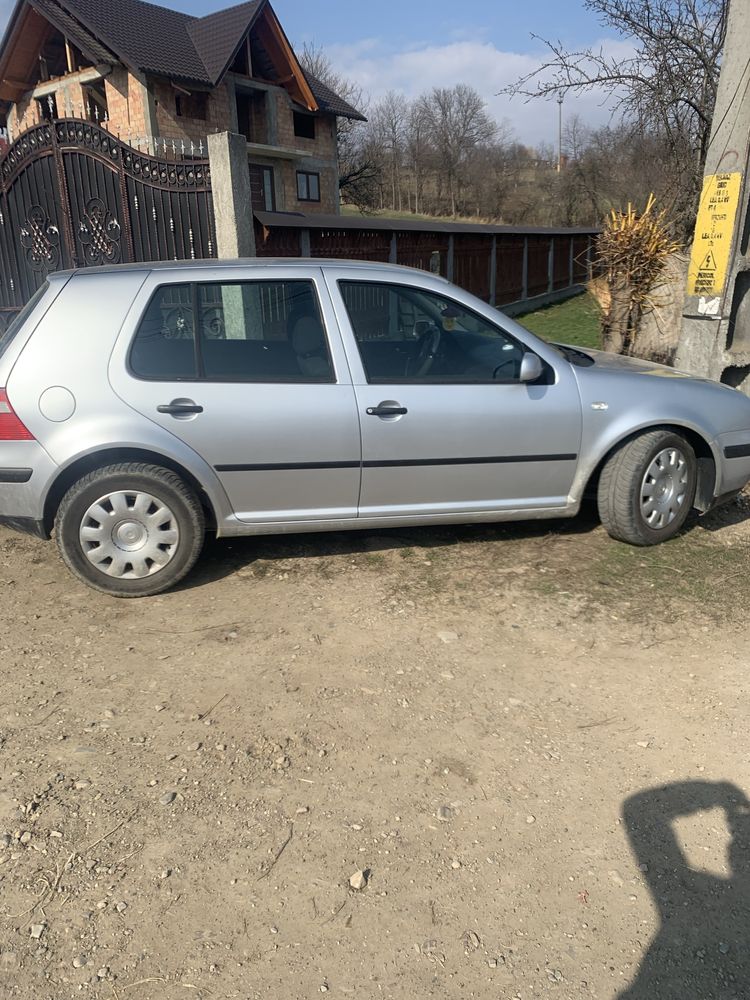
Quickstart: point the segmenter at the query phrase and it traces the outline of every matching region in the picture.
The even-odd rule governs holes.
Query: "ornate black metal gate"
[[[0,327],[26,303],[52,270],[112,263],[214,257],[216,243],[208,159],[162,159],[134,149],[93,123],[70,118],[42,123],[19,136],[0,163]]]

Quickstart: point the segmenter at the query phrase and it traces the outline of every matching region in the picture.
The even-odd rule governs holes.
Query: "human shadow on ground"
[[[618,996],[618,1000],[747,1000],[750,994],[750,802],[740,789],[731,783],[690,781],[639,792],[624,803],[624,818],[633,853],[643,870],[660,917],[660,927],[631,986]],[[690,868],[681,849],[673,826],[675,819],[718,807],[723,809],[732,838],[728,857],[730,872],[726,878]]]

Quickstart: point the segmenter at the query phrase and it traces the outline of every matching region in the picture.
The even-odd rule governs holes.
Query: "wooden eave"
[[[273,63],[279,78],[275,83],[284,87],[295,101],[311,112],[318,111],[319,107],[291,46],[271,6],[267,4],[252,29]]]
[[[17,12],[5,37],[5,43],[0,61],[0,100],[15,102],[26,92],[33,87],[33,78],[40,52],[54,28],[45,18],[26,3]]]

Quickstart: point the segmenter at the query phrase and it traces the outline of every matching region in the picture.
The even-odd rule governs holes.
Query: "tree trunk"
[[[611,287],[611,298],[609,310],[603,321],[602,330],[602,343],[604,351],[616,353],[621,353],[625,345],[630,339],[631,315],[631,287],[626,278],[618,276]]]

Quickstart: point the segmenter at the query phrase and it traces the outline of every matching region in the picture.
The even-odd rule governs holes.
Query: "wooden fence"
[[[395,263],[423,269],[443,276],[488,302],[512,312],[562,299],[578,291],[591,275],[592,245],[597,229],[559,229],[473,225],[335,216],[306,216],[256,212],[256,242],[258,256],[354,259]]]

